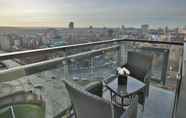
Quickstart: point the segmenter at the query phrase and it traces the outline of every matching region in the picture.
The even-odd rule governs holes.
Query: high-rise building
[[[169,29],[168,26],[166,26],[164,32],[167,33],[168,33]]]
[[[70,22],[69,25],[69,29],[74,29],[74,22]]]
[[[124,30],[125,28],[124,24],[123,26],[122,24],[121,29]]]
[[[149,28],[149,25],[147,24],[143,24],[145,25],[141,25],[141,28],[143,32],[148,32]]]
[[[91,25],[90,24],[89,29],[93,29],[93,26]]]
[[[186,25],[182,28],[185,30],[186,30]]]
[[[11,41],[8,37],[7,35],[1,35],[0,38],[0,46],[2,50],[9,51],[11,48]]]

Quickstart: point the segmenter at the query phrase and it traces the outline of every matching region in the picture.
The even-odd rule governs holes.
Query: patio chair
[[[34,94],[31,92],[22,92],[24,91],[16,93],[0,98],[0,118],[45,118],[45,105],[42,99],[35,94]]]
[[[151,74],[152,60],[152,55],[146,55],[139,52],[128,52],[127,64],[126,64],[122,67],[126,67],[130,72],[130,76],[134,77],[139,80],[145,83],[146,85],[144,92],[139,93],[139,103],[143,105],[144,105],[145,101],[145,96],[147,96],[148,98],[149,94],[150,78]]]
[[[79,86],[83,86],[85,90],[91,93],[100,97],[102,97],[103,93],[103,85],[102,81],[98,80],[94,79],[96,80],[83,80],[79,79],[81,80],[68,80],[75,84]]]
[[[83,89],[75,87],[73,84],[66,80],[64,80],[64,82],[69,93],[69,95],[71,99],[76,116],[76,118],[137,118],[135,117],[126,117],[126,115],[121,115],[126,113],[128,113],[124,110],[108,101],[107,101],[102,98],[92,94],[87,91],[86,91]],[[137,106],[135,107],[134,105],[135,109]],[[131,111],[130,112],[131,114]],[[122,116],[124,117],[121,117]]]

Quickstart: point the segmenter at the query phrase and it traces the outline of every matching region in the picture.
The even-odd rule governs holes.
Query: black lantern
[[[126,85],[127,83],[128,76],[130,73],[128,69],[119,67],[117,70],[118,76],[118,85]]]
[[[126,85],[127,83],[128,76],[122,75],[118,75],[118,85]]]

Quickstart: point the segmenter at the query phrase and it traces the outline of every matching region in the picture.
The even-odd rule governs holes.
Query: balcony
[[[62,81],[64,79],[69,79],[75,81],[80,86],[86,88],[88,85],[96,80],[102,81],[109,83],[116,75],[116,68],[127,63],[128,52],[130,51],[153,55],[151,80],[150,81],[150,94],[145,103],[144,111],[139,104],[138,111],[138,118],[174,118],[176,110],[179,84],[180,82],[180,74],[182,69],[183,47],[183,43],[177,42],[168,42],[148,41],[142,40],[120,39],[104,41],[81,44],[35,50],[0,54],[0,60],[2,64],[0,66],[0,95],[2,99],[5,96],[11,98],[14,93],[25,91],[33,91],[39,95],[44,96],[46,109],[46,118],[57,118],[66,117],[70,114],[69,111],[71,104],[70,100],[67,96],[67,92]],[[104,88],[103,98],[110,100],[110,97],[106,88]],[[6,66],[8,60],[15,63],[17,63],[16,66]],[[36,58],[42,58],[42,61],[38,59]]]

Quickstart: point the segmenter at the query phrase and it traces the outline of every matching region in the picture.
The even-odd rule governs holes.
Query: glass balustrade
[[[149,102],[155,104],[162,101],[155,101],[157,100],[161,100],[165,102],[167,110],[160,112],[160,115],[171,116],[174,108],[175,97],[176,95],[176,90],[178,86],[177,82],[177,75],[179,72],[181,67],[180,65],[180,61],[183,57],[183,46],[175,44],[166,44],[146,42],[120,41],[113,41],[104,43],[104,42],[93,44],[89,44],[77,46],[73,46],[68,48],[61,49],[57,49],[53,51],[46,51],[48,50],[36,52],[20,54],[20,56],[16,56],[16,54],[12,56],[8,55],[0,55],[0,59],[2,64],[0,66],[0,97],[10,95],[18,91],[37,91],[38,88],[41,89],[40,92],[44,97],[46,101],[46,109],[47,117],[58,117],[56,116],[64,117],[70,114],[68,110],[72,106],[68,97],[67,92],[62,81],[64,79],[69,79],[77,82],[79,86],[83,87],[90,83],[90,82],[99,80],[106,81],[115,76],[116,76],[116,68],[121,65],[126,64],[127,60],[128,52],[131,51],[139,52],[145,54],[149,54],[153,55],[152,69],[151,78],[151,84],[152,90],[149,97],[143,114],[144,118],[149,113],[153,113],[154,110],[159,111],[156,109],[162,106],[154,106],[155,108],[149,106]],[[7,65],[6,60],[10,60],[12,63],[16,63],[17,65],[12,67]],[[153,98],[155,95],[157,95],[157,99]]]

